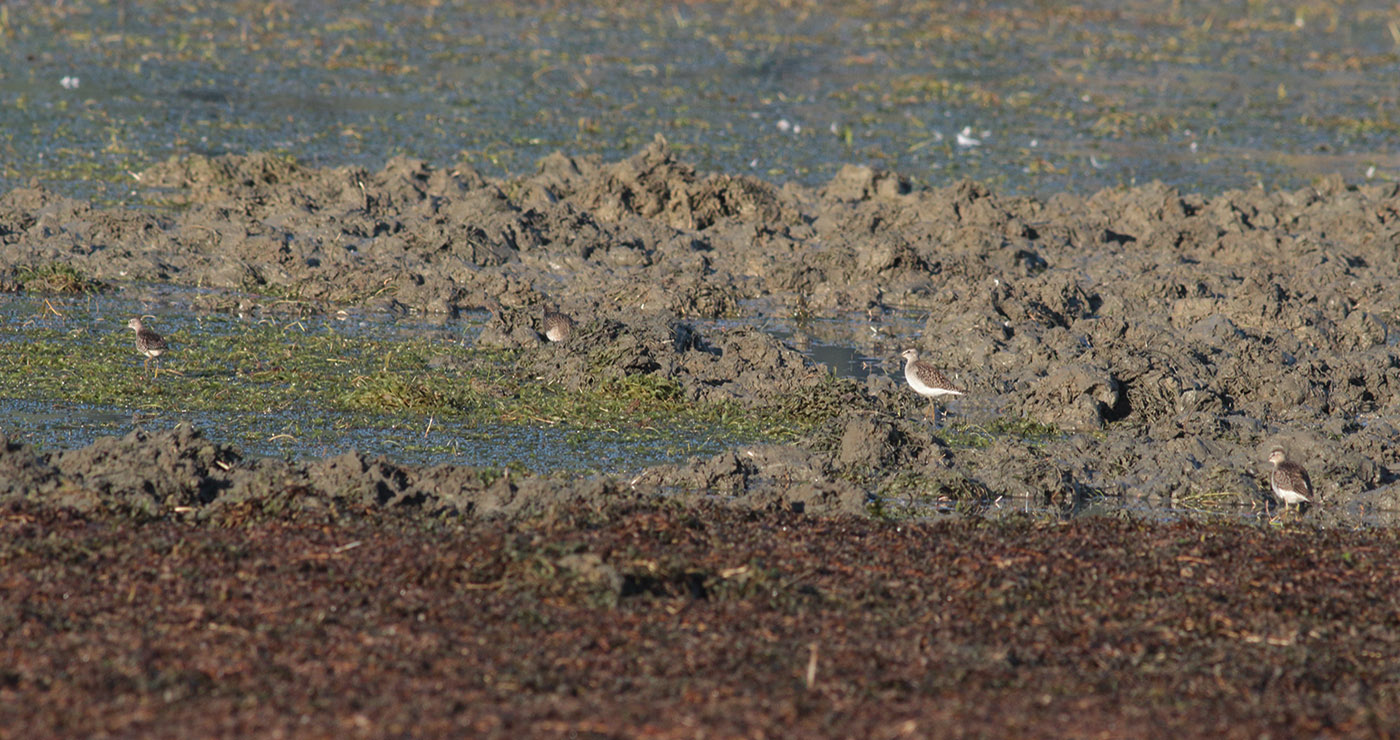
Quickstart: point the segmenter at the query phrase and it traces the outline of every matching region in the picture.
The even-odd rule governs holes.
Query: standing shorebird
[[[166,340],[159,334],[144,326],[140,318],[131,318],[127,326],[136,332],[136,350],[145,357],[144,370],[149,371],[151,360],[159,357],[168,347]],[[159,373],[159,365],[157,360],[155,375]]]
[[[1308,473],[1300,464],[1288,460],[1285,451],[1281,448],[1274,448],[1267,459],[1275,466],[1270,478],[1272,493],[1284,504],[1284,514],[1288,513],[1288,507],[1310,501],[1314,493]]]
[[[566,314],[548,306],[544,309],[542,323],[544,336],[551,342],[562,342],[568,340],[572,334],[574,327],[574,320]]]
[[[919,360],[918,350],[912,348],[904,351],[900,356],[906,360],[905,369],[905,378],[911,388],[919,394],[934,400],[934,425],[938,424],[937,398],[946,395],[962,395],[965,391],[950,381],[942,372],[932,365]]]

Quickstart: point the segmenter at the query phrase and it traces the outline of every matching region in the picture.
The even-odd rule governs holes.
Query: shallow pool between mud
[[[664,388],[619,387],[613,397],[570,392],[518,371],[516,356],[471,347],[487,316],[479,313],[436,319],[369,311],[300,312],[261,316],[194,310],[193,305],[213,293],[140,285],[129,291],[80,297],[0,295],[0,343],[7,348],[0,369],[7,392],[0,402],[8,433],[47,451],[83,447],[99,438],[190,423],[216,441],[237,446],[243,455],[303,461],[354,451],[416,465],[450,464],[546,473],[566,471],[628,475],[654,464],[714,453],[742,444],[790,438],[794,433],[773,423],[768,429],[710,408],[691,414],[683,403],[667,403]],[[167,338],[172,347],[146,367],[125,321],[139,315]],[[847,352],[846,372],[869,372],[869,360],[852,349],[820,345],[818,352]]]

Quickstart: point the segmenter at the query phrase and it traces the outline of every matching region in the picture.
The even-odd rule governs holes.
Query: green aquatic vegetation
[[[1173,505],[1179,508],[1206,509],[1219,508],[1233,508],[1244,498],[1239,492],[1224,490],[1214,490],[1210,491],[1190,491],[1173,497]]]
[[[781,397],[774,406],[781,414],[807,426],[813,427],[848,410],[852,405],[852,399],[861,397],[864,392],[855,379],[838,377],[828,367],[817,384],[801,391]]]
[[[309,445],[341,447],[347,434],[393,439],[392,448],[425,455],[454,453],[457,443],[481,432],[495,436],[512,427],[559,429],[556,436],[587,462],[603,444],[628,444],[646,459],[713,453],[715,448],[735,444],[793,439],[810,429],[811,422],[775,408],[757,410],[734,402],[695,403],[675,379],[645,374],[609,378],[575,390],[540,381],[529,368],[527,352],[473,349],[436,337],[370,337],[329,325],[308,329],[302,324],[250,323],[216,315],[192,324],[153,327],[166,335],[172,349],[160,358],[159,373],[144,373],[130,333],[115,319],[109,331],[89,322],[64,330],[65,320],[55,319],[47,326],[20,327],[11,337],[11,350],[0,354],[0,383],[18,399],[59,401],[136,410],[156,415],[219,414],[228,417],[223,437],[291,451]]]
[[[1032,444],[1043,443],[1063,436],[1063,432],[1053,425],[1044,424],[1024,417],[997,417],[985,426],[963,422],[951,423],[939,430],[939,436],[951,447],[983,448],[988,447],[997,439],[1010,437]]]
[[[911,505],[946,500],[956,502],[980,502],[992,499],[996,496],[986,485],[957,471],[946,470],[935,476],[916,471],[901,471],[889,477],[878,487],[875,498],[890,501],[902,501]]]
[[[73,294],[96,293],[106,288],[104,283],[84,275],[71,265],[56,262],[37,267],[21,267],[17,269],[17,279],[27,292]]]
[[[372,375],[356,377],[352,382],[350,390],[340,396],[339,402],[349,408],[356,408],[368,411],[431,410],[450,408],[457,404],[429,381],[419,377],[411,377],[390,373],[376,373]]]
[[[885,521],[891,521],[900,518],[898,512],[892,509],[888,500],[878,496],[873,496],[866,504],[866,514],[873,519]]]
[[[1023,417],[1012,418],[1004,417],[997,417],[988,426],[988,430],[994,435],[1013,436],[1024,440],[1035,441],[1046,441],[1063,436],[1063,432],[1053,425],[1043,423]]]
[[[945,443],[954,448],[973,448],[978,449],[990,446],[995,438],[987,429],[979,425],[957,422],[959,423],[946,424],[938,431],[938,435]]]
[[[1348,116],[1344,115],[1320,116],[1312,114],[1305,114],[1300,117],[1299,124],[1313,129],[1334,132],[1342,135],[1355,137],[1379,134],[1393,134],[1400,130],[1400,122],[1383,113],[1375,117]]]
[[[605,395],[629,402],[670,403],[680,401],[684,395],[681,385],[673,379],[659,377],[651,375],[631,375],[604,381],[602,390]]]
[[[903,471],[889,477],[878,486],[874,497],[875,501],[883,502],[881,508],[887,508],[889,502],[898,501],[910,502],[929,493],[929,486],[925,478],[915,471]]]

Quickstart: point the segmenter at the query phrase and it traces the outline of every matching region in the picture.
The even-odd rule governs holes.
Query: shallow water
[[[759,175],[771,181],[824,182],[844,163],[873,163],[933,184],[971,177],[1011,193],[1081,192],[1155,180],[1206,193],[1232,187],[1293,187],[1334,172],[1351,182],[1399,177],[1393,81],[1400,73],[1393,3],[1365,2],[1334,6],[1192,3],[1089,3],[1036,6],[844,3],[817,7],[689,3],[429,4],[336,3],[239,12],[222,3],[72,3],[26,5],[5,14],[7,70],[0,83],[0,192],[36,178],[80,197],[127,201],[133,174],[171,155],[280,151],[317,166],[355,164],[376,169],[395,154],[420,157],[442,167],[461,160],[490,174],[531,172],[537,159],[556,150],[615,158],[632,154],[658,132],[701,169]]]
[[[85,446],[100,436],[122,436],[136,429],[159,430],[187,421],[214,440],[235,445],[245,456],[267,456],[292,460],[313,460],[354,450],[410,464],[456,464],[491,467],[512,465],[536,472],[589,471],[626,475],[656,464],[712,454],[758,440],[733,438],[705,425],[663,425],[638,430],[627,423],[586,430],[550,420],[482,425],[445,416],[416,413],[384,414],[347,413],[306,403],[260,409],[183,409],[170,406],[167,399],[155,396],[128,407],[97,405],[15,388],[0,396],[0,418],[6,418],[5,431],[45,451]],[[141,314],[175,344],[161,360],[164,373],[148,383],[180,383],[199,374],[181,370],[181,344],[197,346],[218,338],[272,326],[290,338],[327,333],[365,340],[425,340],[442,345],[470,346],[488,317],[485,312],[466,312],[454,318],[368,311],[351,307],[329,314],[272,318],[192,309],[192,302],[224,294],[218,291],[149,284],[130,286],[115,293],[69,298],[0,294],[0,344],[25,341],[25,331],[44,330],[66,338],[74,352],[118,352],[132,378],[143,375],[142,359],[131,347],[127,319]],[[921,315],[898,313],[882,319],[883,336],[870,333],[870,322],[862,317],[791,322],[767,317],[694,322],[702,332],[754,326],[782,338],[838,376],[860,379],[883,373],[898,381],[900,347],[917,339]],[[246,382],[241,373],[229,368],[226,383]]]
[[[714,453],[751,440],[729,438],[710,426],[697,423],[656,424],[639,428],[630,424],[575,427],[552,420],[489,424],[447,416],[416,413],[349,413],[304,403],[260,409],[188,409],[172,406],[164,396],[154,395],[130,407],[94,405],[17,387],[0,394],[0,415],[5,433],[47,451],[85,446],[100,436],[122,436],[136,429],[159,430],[187,421],[215,441],[233,444],[246,456],[266,456],[296,460],[318,459],[354,450],[410,464],[454,464],[489,467],[512,466],[538,472],[577,471],[625,475],[655,464]],[[142,286],[140,300],[119,293],[72,300],[0,294],[0,344],[24,341],[22,330],[44,329],[68,338],[73,352],[119,352],[129,359],[124,369],[134,377],[143,376],[142,358],[131,348],[126,319],[145,314],[175,345],[161,360],[164,372],[145,382],[153,385],[182,383],[196,374],[181,374],[180,342],[191,346],[272,323],[292,336],[330,332],[343,336],[379,339],[429,339],[445,344],[469,343],[484,317],[475,314],[452,320],[349,311],[300,319],[259,319],[222,313],[200,313],[189,310],[190,293],[159,286]],[[246,382],[241,374],[230,371],[226,383]]]

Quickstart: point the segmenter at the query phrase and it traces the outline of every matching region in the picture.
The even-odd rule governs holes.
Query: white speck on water
[[[959,147],[967,148],[980,146],[982,142],[981,140],[972,136],[972,126],[966,126],[956,135],[956,142]]]

